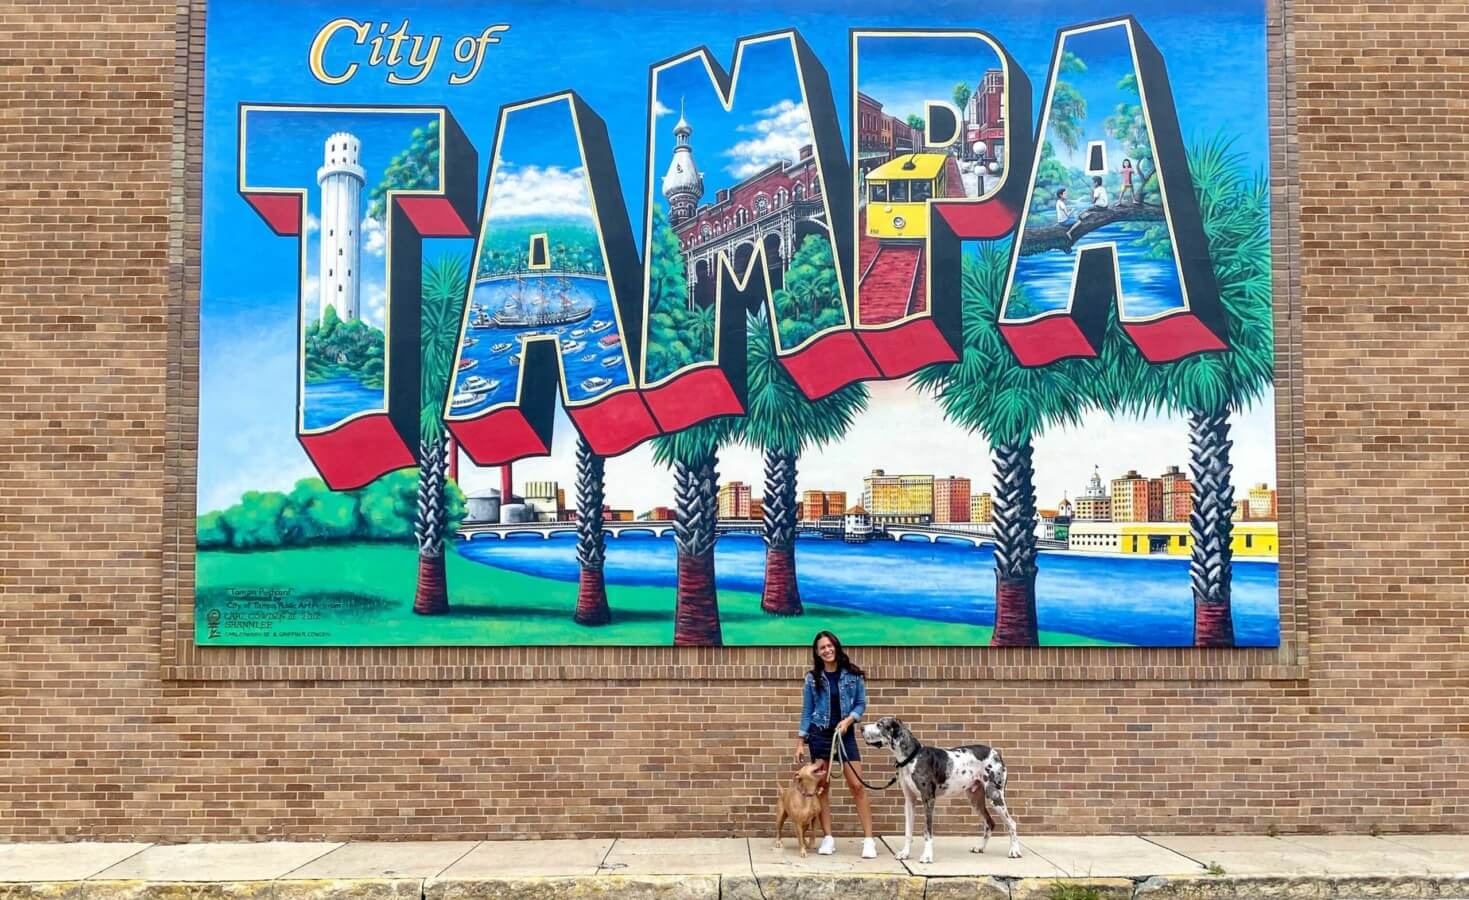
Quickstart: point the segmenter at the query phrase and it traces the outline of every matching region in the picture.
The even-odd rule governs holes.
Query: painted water
[[[873,542],[861,546],[811,537],[798,541],[797,564],[801,599],[807,603],[966,624],[991,625],[994,618],[993,550],[954,543]],[[1088,556],[1061,552],[1040,553],[1036,608],[1041,629],[1142,646],[1191,646],[1193,608],[1187,558]],[[573,535],[559,535],[547,540],[531,533],[506,539],[484,538],[459,544],[459,553],[470,560],[505,570],[571,582],[579,577]],[[1275,647],[1279,640],[1278,563],[1237,561],[1233,568],[1233,611],[1238,646]],[[674,588],[676,555],[672,537],[625,534],[607,541],[606,583]],[[764,575],[764,542],[756,535],[725,535],[716,545],[717,584],[719,588],[759,593]]]
[[[557,342],[565,374],[567,394],[572,401],[586,400],[631,382],[620,344],[604,346],[602,339],[620,335],[607,281],[599,276],[535,274],[478,281],[471,301],[490,318],[518,293],[523,300],[545,294],[548,311],[560,309],[563,290],[574,309],[591,304],[590,314],[576,322],[551,326],[497,327],[467,328],[465,335],[475,343],[462,349],[461,361],[472,361],[472,365],[456,374],[455,393],[464,391],[464,382],[474,375],[499,385],[479,392],[480,401],[451,409],[454,416],[471,415],[515,398],[521,365],[511,359],[523,355],[525,340],[531,331]],[[599,378],[611,383],[591,382]]]
[[[1126,318],[1144,318],[1184,306],[1179,276],[1171,254],[1160,258],[1152,254],[1152,241],[1145,240],[1141,223],[1118,222],[1086,234],[1077,241],[1077,249],[1067,252],[1053,250],[1020,257],[1013,284],[1024,287],[1027,298],[1040,312],[1068,308],[1076,262],[1081,249],[1089,245],[1113,243],[1116,248],[1118,272],[1122,289],[1121,311]]]
[[[367,411],[385,411],[384,389],[380,387],[368,387],[350,376],[338,376],[325,380],[306,383],[303,415],[305,428],[309,430],[329,427],[350,416]]]

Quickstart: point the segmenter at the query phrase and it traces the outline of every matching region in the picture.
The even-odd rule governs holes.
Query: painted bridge
[[[537,535],[544,539],[563,534],[576,535],[576,522],[564,521],[509,524],[467,523],[458,530],[458,536],[466,541],[488,536],[503,539],[525,535]],[[629,534],[661,537],[675,533],[673,520],[638,520],[634,521],[608,521],[603,523],[603,529],[611,538]],[[741,520],[726,520],[717,521],[716,528],[719,534],[744,533],[763,534],[763,522],[757,519]],[[821,534],[814,524],[798,523],[798,532],[802,534]]]
[[[993,529],[986,523],[954,523],[933,525],[874,525],[873,530],[895,541],[939,543],[966,543],[976,547],[995,544]],[[576,522],[539,522],[511,524],[467,523],[458,530],[458,537],[468,541],[483,538],[505,539],[535,536],[545,539],[558,535],[576,535]],[[660,537],[674,534],[674,528],[671,519],[603,522],[603,531],[613,538],[627,534]],[[761,534],[764,526],[760,520],[726,520],[718,521],[716,527],[719,534]],[[824,534],[815,523],[800,522],[797,527],[800,534],[818,536]],[[1042,549],[1066,549],[1066,541],[1038,539],[1036,544]],[[840,537],[840,532],[832,532],[831,537]]]
[[[927,525],[875,525],[873,530],[881,530],[893,541],[964,543],[977,547],[996,543],[993,528],[989,523],[943,523]],[[1038,538],[1036,542],[1039,549],[1067,549],[1067,542],[1056,540]]]

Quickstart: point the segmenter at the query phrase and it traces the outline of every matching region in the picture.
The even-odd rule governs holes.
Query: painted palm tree
[[[1086,401],[1085,385],[1096,378],[1101,365],[1095,360],[1064,360],[1042,368],[1021,367],[997,328],[1007,274],[1009,242],[986,242],[963,258],[961,289],[964,300],[963,353],[957,364],[925,368],[914,376],[915,385],[936,395],[948,419],[971,431],[981,432],[990,443],[994,470],[993,524],[996,613],[991,643],[996,646],[1033,646],[1039,643],[1035,591],[1037,515],[1033,477],[1033,437],[1057,424],[1078,424]]]
[[[766,553],[761,609],[773,615],[794,616],[803,613],[797,582],[795,553],[797,464],[802,451],[841,439],[857,415],[866,408],[868,392],[864,384],[849,385],[816,401],[809,400],[786,371],[776,354],[770,324],[763,314],[749,318],[748,349],[749,360],[747,414],[739,423],[741,441],[764,452],[763,524]]]
[[[1188,417],[1194,508],[1190,518],[1191,583],[1194,605],[1194,642],[1196,646],[1233,646],[1232,599],[1232,530],[1234,506],[1229,416],[1252,406],[1273,382],[1274,358],[1269,229],[1269,186],[1264,174],[1247,175],[1243,156],[1232,152],[1228,140],[1215,139],[1190,149],[1189,163],[1221,299],[1228,317],[1227,351],[1200,354],[1162,365],[1149,365],[1111,319],[1104,354],[1108,369],[1102,381],[1122,407],[1141,414],[1162,408]],[[1167,232],[1156,228],[1148,233],[1154,240],[1167,242]],[[1166,252],[1166,243],[1154,248]]]
[[[966,82],[959,82],[953,87],[952,97],[957,108],[960,112],[960,127],[959,154],[961,158],[967,159],[970,153],[967,127],[968,103],[972,93],[970,88]]]
[[[723,644],[716,589],[714,552],[718,511],[718,451],[734,434],[736,420],[732,417],[721,417],[697,424],[674,434],[661,436],[653,440],[655,462],[672,467],[675,475],[675,540],[677,551],[677,577],[674,646],[717,646]]]
[[[418,489],[414,532],[420,555],[413,612],[430,616],[446,612],[449,606],[443,545],[449,526],[446,511],[450,444],[443,418],[445,399],[449,390],[467,283],[468,261],[447,254],[424,268],[421,297],[421,335],[422,357],[419,428],[420,432]]]
[[[578,624],[592,626],[608,625],[612,620],[604,580],[605,538],[603,523],[605,459],[594,452],[584,436],[578,435],[576,448],[577,528],[577,555],[580,569],[577,604],[573,618]]]

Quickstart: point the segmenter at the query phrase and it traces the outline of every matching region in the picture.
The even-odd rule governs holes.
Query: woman
[[[861,857],[876,858],[870,806],[861,781],[860,755],[852,726],[862,718],[867,702],[864,671],[851,662],[835,635],[828,631],[820,631],[813,642],[812,670],[806,674],[803,692],[803,706],[796,751],[797,764],[802,764],[808,760],[823,762],[830,758],[833,741],[840,740],[845,780],[855,802],[865,835]],[[835,853],[835,842],[831,832],[830,791],[822,791],[820,801],[820,818],[824,836],[817,853],[827,855]]]

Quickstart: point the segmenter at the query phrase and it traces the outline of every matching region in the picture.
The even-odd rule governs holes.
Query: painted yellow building
[[[1189,524],[1180,522],[1086,522],[1074,521],[1069,530],[1068,545],[1071,550],[1147,555],[1160,554],[1187,556],[1191,553]],[[1279,553],[1278,526],[1276,522],[1236,521],[1233,528],[1231,545],[1234,556],[1244,558],[1277,558]]]
[[[985,492],[977,495],[972,495],[970,503],[971,510],[970,517],[971,522],[982,523],[992,522],[993,516],[993,498],[990,493]]]
[[[891,517],[915,518],[920,517],[932,518],[934,498],[934,477],[930,475],[888,475],[880,468],[864,478],[863,506],[868,514],[876,520]]]

